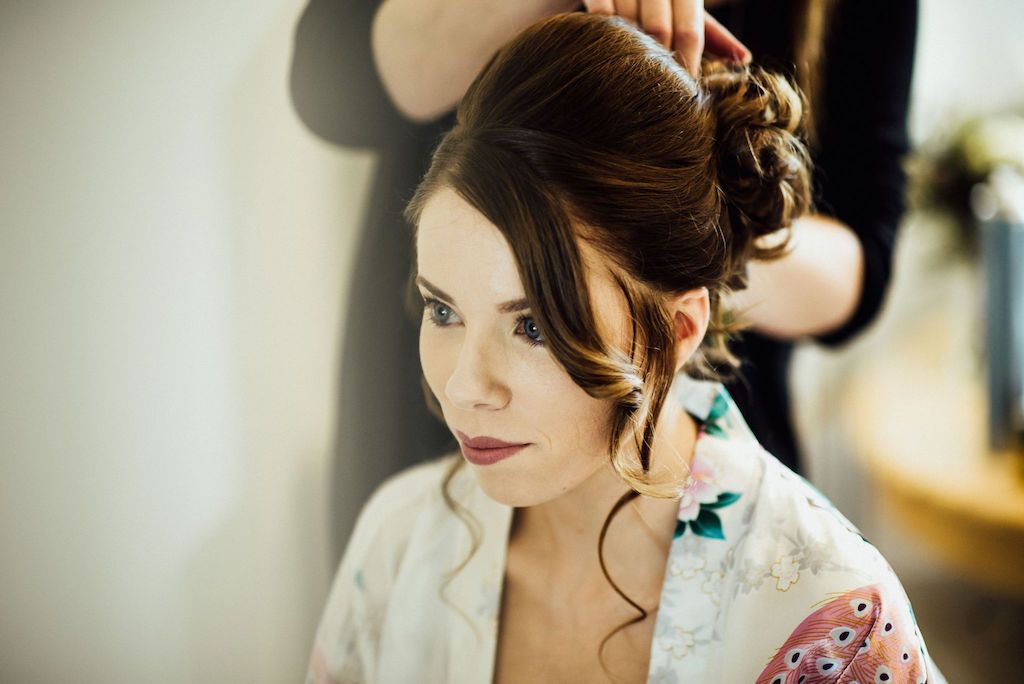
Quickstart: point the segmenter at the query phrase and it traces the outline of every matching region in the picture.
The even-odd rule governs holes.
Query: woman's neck
[[[608,586],[599,564],[597,550],[601,529],[612,507],[630,489],[606,463],[576,488],[549,502],[515,510],[509,541],[509,553],[515,553],[522,569],[524,563],[555,591],[560,587],[599,591]],[[631,584],[644,584],[646,578],[661,578],[678,515],[678,500],[637,496],[613,517],[605,537],[603,555],[608,572],[624,590]],[[657,467],[668,469],[676,480],[684,480],[692,462],[698,431],[697,423],[678,403],[670,392],[656,427],[650,462]]]

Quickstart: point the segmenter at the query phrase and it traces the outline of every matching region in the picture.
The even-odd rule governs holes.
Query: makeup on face
[[[509,443],[490,437],[481,437],[471,438],[461,431],[456,430],[462,451],[467,460],[475,465],[488,465],[496,463],[517,453],[531,444],[522,444]]]

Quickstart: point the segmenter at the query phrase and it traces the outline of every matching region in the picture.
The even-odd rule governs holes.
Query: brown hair
[[[757,68],[705,62],[699,83],[655,40],[619,17],[568,12],[537,21],[496,52],[476,78],[457,107],[456,123],[435,148],[431,165],[404,212],[414,227],[426,202],[439,188],[450,187],[500,229],[512,249],[533,315],[551,354],[589,395],[615,402],[608,450],[611,464],[631,489],[608,514],[597,548],[603,573],[616,591],[643,614],[609,634],[598,649],[617,631],[646,617],[646,611],[627,597],[608,575],[601,553],[605,532],[615,512],[638,494],[678,499],[683,483],[657,478],[649,461],[655,422],[675,376],[675,328],[667,296],[707,286],[712,310],[708,334],[684,371],[716,379],[732,373],[738,364],[725,343],[743,324],[720,305],[723,293],[745,287],[745,262],[782,256],[789,238],[766,249],[756,238],[787,228],[795,217],[810,208],[810,162],[800,126],[805,102],[799,91],[785,79]],[[599,338],[577,240],[585,240],[608,258],[634,323],[629,356]],[[456,458],[442,485],[445,502],[461,518],[468,512],[449,495],[448,486],[464,459]],[[428,406],[443,421],[438,403],[421,376]]]

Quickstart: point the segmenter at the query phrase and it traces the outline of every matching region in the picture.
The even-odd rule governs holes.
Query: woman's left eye
[[[538,328],[533,318],[525,315],[517,318],[517,331],[521,325],[527,339],[527,343],[533,346],[538,346],[543,345],[543,338],[539,337],[540,333]],[[537,334],[537,338],[532,336]]]

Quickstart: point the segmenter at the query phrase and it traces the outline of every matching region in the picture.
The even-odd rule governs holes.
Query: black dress
[[[379,160],[359,241],[342,362],[336,484],[343,488],[350,477],[370,487],[398,469],[457,445],[445,427],[426,411],[419,380],[417,325],[404,313],[403,300],[411,256],[411,234],[400,213],[428,165],[431,151],[454,121],[454,111],[427,125],[410,124],[393,107],[375,70],[370,47],[370,25],[379,0],[310,0],[296,29],[290,85],[295,110],[315,134],[342,147],[375,150]],[[856,231],[865,253],[865,281],[855,314],[841,329],[816,338],[821,345],[840,346],[867,326],[879,310],[889,279],[895,233],[904,207],[905,178],[900,160],[908,148],[906,117],[917,23],[917,0],[846,0],[838,2],[826,44],[823,113],[818,117],[822,152],[816,156],[815,188],[818,210],[836,217]],[[750,332],[733,348],[744,361],[744,379],[726,384],[756,435],[770,452],[799,473],[801,469],[789,408],[787,375],[793,344]],[[785,1],[758,0],[709,10],[751,49],[757,62],[785,70],[789,40],[776,18],[789,15]],[[341,520],[356,515],[362,500],[339,500]]]

